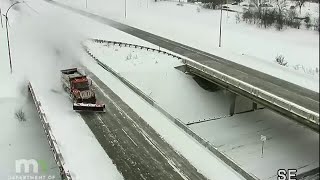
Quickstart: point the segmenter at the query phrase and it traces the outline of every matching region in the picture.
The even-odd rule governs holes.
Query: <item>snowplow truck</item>
[[[85,74],[80,72],[78,68],[71,68],[73,69],[69,69],[61,70],[61,80],[63,89],[68,93],[69,93],[70,98],[73,102],[73,110],[78,111],[85,111],[104,112],[105,110],[105,105],[97,102],[95,93],[93,88],[92,87],[92,82]]]

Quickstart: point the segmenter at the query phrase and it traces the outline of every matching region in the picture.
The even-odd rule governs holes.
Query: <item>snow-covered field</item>
[[[160,2],[132,0],[127,2],[127,19],[124,18],[124,1],[107,0],[102,2],[98,0],[92,0],[88,1],[88,8],[85,8],[85,2],[72,0],[62,1],[58,1],[79,8],[102,15],[170,39],[205,51],[225,58],[227,59],[278,77],[313,90],[319,92],[319,73],[312,75],[304,72],[302,66],[306,69],[319,69],[319,33],[315,31],[294,29],[289,28],[283,31],[278,31],[274,29],[264,29],[243,23],[236,24],[235,17],[235,13],[229,12],[223,12],[222,33],[222,48],[218,48],[220,11],[203,9],[198,13],[196,10],[197,5],[187,4],[183,6],[177,6],[175,2]],[[282,55],[288,63],[290,67],[280,67],[275,62],[276,55]],[[301,65],[299,71],[293,69],[296,65]]]
[[[292,168],[299,169],[298,174],[318,167],[319,159],[319,138],[318,134],[298,124],[267,109],[252,112],[212,121],[191,125],[191,129],[197,133],[202,137],[209,141],[251,173],[262,179],[274,179],[278,169],[285,168]],[[222,116],[228,114],[231,101],[231,96],[222,92],[224,91],[213,92],[209,92],[203,89],[189,76],[174,68],[182,64],[178,60],[169,56],[148,51],[131,48],[102,44],[87,41],[85,44],[89,47],[91,53],[100,60],[105,63],[131,82],[154,100],[163,108],[172,115],[185,123]],[[263,158],[261,158],[261,143],[260,138],[261,134],[267,136]]]

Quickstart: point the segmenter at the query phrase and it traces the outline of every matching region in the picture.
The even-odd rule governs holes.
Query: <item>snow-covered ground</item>
[[[49,161],[48,167],[58,172],[54,165],[52,154],[50,150],[39,119],[35,119],[36,114],[31,115],[26,109],[26,115],[29,121],[19,123],[14,118],[14,111],[22,105],[27,109],[33,108],[32,102],[25,104],[23,99],[14,96],[10,98],[16,89],[20,91],[22,88],[18,82],[31,81],[37,94],[39,92],[41,102],[44,98],[50,102],[47,106],[43,106],[60,149],[73,178],[81,180],[94,179],[123,179],[94,136],[81,117],[70,109],[71,105],[67,97],[60,93],[59,70],[64,67],[77,62],[76,53],[72,48],[72,44],[78,45],[80,39],[85,38],[77,29],[77,27],[72,25],[76,24],[85,32],[96,34],[96,32],[103,34],[103,27],[96,26],[86,19],[71,16],[67,18],[64,17],[70,14],[63,14],[63,11],[57,11],[48,4],[41,1],[32,1],[27,4],[39,13],[31,12],[28,7],[22,3],[17,10],[11,9],[9,14],[10,22],[10,38],[12,54],[13,70],[13,74],[10,75],[7,53],[5,33],[1,27],[1,59],[1,77],[6,80],[1,86],[1,96],[8,97],[4,99],[0,98],[1,119],[14,123],[3,127],[2,132],[4,132],[0,142],[2,146],[7,148],[1,148],[0,163],[1,179],[7,179],[10,174],[15,171],[14,159],[19,159],[23,157],[27,159],[34,158],[38,158]],[[45,142],[47,151],[42,147]],[[59,54],[68,54],[64,56],[59,56]],[[92,25],[96,27],[91,29]]]
[[[183,64],[178,60],[166,55],[152,52],[142,51],[130,48],[120,48],[117,46],[110,45],[110,48],[105,47],[104,44],[92,43],[91,41],[87,41],[86,43],[93,54],[133,83],[144,92],[152,98],[171,113],[186,123],[211,118],[226,115],[230,112],[228,108],[231,102],[231,97],[225,95],[222,91],[215,93],[209,92],[200,88],[190,75],[189,77],[182,72],[172,68]],[[183,103],[183,107],[179,106]]]
[[[311,170],[315,168],[319,167],[319,135],[315,132],[302,126],[267,109],[242,114],[214,121],[192,125],[190,127],[198,134],[216,145],[220,150],[245,167],[249,172],[253,172],[254,174],[262,179],[275,179],[277,174],[276,175],[278,169],[298,169],[298,174]],[[261,153],[262,143],[260,139],[261,135],[267,136],[267,140],[264,145],[264,152],[261,158]]]
[[[88,8],[85,8],[85,3],[81,1],[68,0],[64,1],[58,1],[60,2],[108,17],[133,26],[167,38],[205,51],[225,58],[227,59],[278,77],[315,91],[319,91],[319,73],[312,75],[304,72],[302,66],[306,69],[319,69],[319,33],[315,31],[294,29],[289,28],[283,31],[278,31],[274,29],[265,29],[243,23],[236,24],[234,12],[223,12],[222,35],[222,48],[218,48],[220,11],[203,9],[198,13],[196,10],[197,5],[187,4],[183,6],[177,6],[175,2],[160,2],[132,0],[127,2],[126,19],[124,19],[124,1],[106,0],[107,1],[92,0],[88,1]],[[282,55],[289,64],[289,67],[280,67],[275,62],[276,55]],[[299,71],[293,70],[296,65],[301,65]]]
[[[165,139],[175,150],[181,154],[188,160],[189,160],[194,167],[205,176],[210,179],[243,179],[228,166],[210,152],[203,146],[200,144],[176,125],[169,120],[162,114],[157,110],[150,105],[130,89],[122,83],[115,77],[109,73],[106,73],[106,70],[101,67],[92,60],[88,55],[84,53],[82,58],[82,62],[90,71],[94,71],[95,75],[107,85],[141,117]],[[125,56],[127,54],[121,54],[121,56]]]
[[[0,92],[0,119],[1,123],[0,130],[0,179],[3,180],[9,179],[15,176],[21,176],[16,171],[16,167],[15,160],[25,159],[27,160],[34,159],[40,162],[41,160],[48,169],[44,171],[38,170],[42,174],[33,175],[33,177],[38,176],[54,177],[55,180],[60,180],[59,170],[54,159],[35,107],[31,98],[28,93],[26,84],[23,79],[18,79],[10,74],[8,55],[5,32],[5,29],[0,26],[0,75],[1,79]],[[19,121],[15,114],[21,110],[23,112],[26,121]]]
[[[252,112],[212,121],[191,125],[191,129],[205,139],[209,141],[251,173],[262,179],[274,179],[278,169],[284,168],[285,169],[292,168],[299,169],[298,174],[312,169],[318,167],[319,159],[319,138],[318,134],[298,124],[267,109]],[[231,101],[231,96],[222,92],[224,91],[213,92],[209,92],[203,89],[189,76],[173,68],[182,64],[178,60],[166,55],[138,49],[95,43],[87,40],[86,44],[95,57],[105,63],[131,82],[154,100],[163,108],[172,115],[185,123],[222,116],[228,114]],[[261,143],[260,138],[261,134],[267,136],[263,158],[261,158]]]
[[[99,38],[134,43],[152,47],[152,45],[114,29],[60,8],[51,5],[42,1],[28,1],[29,5],[39,13],[34,13],[29,16],[19,16],[19,21],[10,23],[13,64],[13,74],[19,79],[25,79],[30,80],[33,86],[45,112],[63,156],[72,176],[77,179],[123,179],[90,130],[78,114],[71,110],[71,103],[68,98],[62,91],[59,80],[59,70],[79,64],[79,59],[83,60],[85,64],[92,71],[100,78],[126,102],[158,132],[163,137],[179,152],[184,156],[202,173],[207,177],[211,179],[241,179],[241,177],[217,158],[210,153],[203,147],[164,117],[140,98],[104,70],[91,61],[89,57],[85,55],[79,45],[80,41],[86,38]]]
[[[0,179],[4,180],[19,175],[16,170],[16,160],[24,159],[28,160],[33,159],[44,162],[47,169],[46,171],[39,170],[39,174],[37,176],[43,175],[52,177],[56,180],[60,180],[59,170],[54,159],[44,132],[34,105],[32,99],[23,99],[27,97],[0,97],[0,118],[2,124],[0,128],[1,132],[0,143]],[[15,117],[15,112],[20,109],[24,112],[26,120],[27,121],[21,122]]]
[[[154,47],[150,44],[111,28],[41,1],[34,0],[27,3],[40,14],[37,14],[22,4],[19,9],[26,10],[28,15],[18,16],[16,21],[10,23],[14,77],[20,81],[26,79],[31,80],[42,102],[65,160],[73,176],[79,179],[123,179],[101,147],[90,130],[78,114],[70,110],[71,105],[66,95],[61,92],[59,77],[59,70],[79,63],[79,59],[125,101],[178,151],[183,155],[202,173],[210,179],[238,179],[239,177],[229,168],[167,119],[95,63],[79,49],[78,43],[87,37],[127,42]],[[283,158],[283,163],[277,162],[279,166],[285,166],[290,163],[309,165],[305,169],[314,167],[314,163],[309,157],[319,160],[318,149],[319,140],[317,135],[267,110],[262,110],[251,117],[243,116],[238,116],[209,123],[191,126],[195,130],[212,142],[218,145],[233,158],[238,158],[247,168],[266,179],[275,173],[271,167],[269,172],[253,167],[262,163],[259,158],[259,149],[246,156],[247,147],[254,149],[259,147],[260,131],[264,129],[265,134],[268,137],[264,159],[267,167],[271,166],[269,152]],[[147,54],[139,54],[137,59],[125,61],[129,51],[125,51],[107,60],[119,68],[126,66],[121,72],[136,83],[161,105],[175,116],[186,122],[218,115],[223,113],[224,107],[228,105],[224,94],[209,93],[199,88],[197,84],[180,72],[171,67],[181,64],[166,57],[154,57]],[[178,22],[191,11],[193,7],[177,10],[175,6],[162,2],[157,5],[150,2],[146,8],[146,3],[136,4],[135,11],[128,10],[128,16],[127,23],[137,23],[139,19],[130,20],[134,13],[140,12],[141,24],[150,22],[150,29],[170,36],[181,42],[213,52],[211,48],[216,46],[206,37],[198,34],[211,34],[211,28],[215,29],[216,24],[211,22],[206,25],[207,19],[216,13],[211,11],[200,11],[205,19],[189,17],[190,22],[198,24],[199,29],[188,28],[188,22]],[[269,56],[283,47],[284,52],[289,51],[286,43],[296,42],[290,45],[295,47],[294,52],[310,52],[310,64],[320,66],[312,60],[319,55],[313,46],[318,47],[318,34],[307,34],[297,31],[286,31],[291,35],[279,34],[272,30],[261,30],[241,24],[245,29],[234,29],[237,45],[228,44],[227,38],[224,34],[224,50],[213,50],[230,57],[239,57],[235,55],[230,55],[228,46],[241,49],[236,53],[250,51],[262,42],[270,43],[270,39],[278,45],[277,49],[272,49],[265,54]],[[121,14],[119,10],[123,4],[118,3],[119,7],[104,6],[112,11],[115,18],[119,18]],[[14,81],[9,77],[8,64],[0,64],[3,68],[4,78],[9,78],[8,82]],[[308,77],[312,83],[309,88],[318,90],[314,78],[301,73],[299,77]],[[152,18],[145,16],[146,12],[150,13],[155,12],[166,15]],[[254,58],[249,58],[246,62],[253,66],[261,67],[260,63],[249,63],[258,60]],[[281,156],[289,148],[295,148],[289,156]],[[163,24],[155,22],[167,22],[169,18],[171,23],[166,27],[171,29],[164,29]],[[298,39],[292,40],[292,35],[303,35],[306,39]],[[168,6],[168,14],[163,13],[159,6]],[[295,130],[288,134],[286,130],[288,124]],[[8,84],[6,92],[13,93],[13,89]],[[222,127],[231,129],[232,134],[227,131],[221,131]],[[248,42],[256,42],[255,46],[247,47]],[[286,147],[282,146],[293,140],[297,141]],[[253,164],[248,164],[246,157],[253,159]],[[263,63],[272,66],[268,57]],[[218,129],[211,133],[212,129],[206,129],[213,126]],[[4,46],[0,45],[2,60]],[[266,118],[265,113],[272,118],[266,120],[258,121]],[[240,136],[237,132],[245,132],[250,130],[249,134],[244,133]],[[259,39],[250,38],[247,42],[245,37],[252,36]],[[174,11],[178,12],[181,16],[173,16]],[[229,20],[224,22],[224,27],[228,27]],[[129,1],[129,8],[134,8],[131,4],[135,1]],[[116,61],[123,58],[123,65]],[[272,34],[272,38],[265,38],[267,34]],[[181,90],[175,85],[180,85],[185,88]],[[146,57],[149,61],[145,61],[139,58]],[[95,2],[88,1],[90,7]],[[168,64],[162,63],[167,60],[171,62]],[[218,107],[214,102],[223,104]],[[248,59],[247,58],[234,58],[239,60]],[[266,52],[260,49],[255,50],[259,52]],[[303,154],[302,146],[307,153]],[[166,87],[170,87],[169,91],[165,91]],[[243,38],[240,43],[237,38]],[[304,143],[300,138],[304,136]],[[152,68],[146,71],[145,67]],[[214,35],[211,40],[216,40]],[[257,123],[249,123],[256,120]],[[296,54],[291,57],[300,56]],[[241,120],[241,124],[236,123]],[[150,84],[155,82],[159,84]],[[146,66],[142,65],[147,62]]]

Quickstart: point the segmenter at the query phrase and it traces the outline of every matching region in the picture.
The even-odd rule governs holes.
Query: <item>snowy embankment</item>
[[[57,1],[63,3],[91,12],[104,16],[141,29],[199,49],[266,73],[310,89],[319,92],[319,73],[315,73],[317,67],[319,71],[319,36],[318,32],[309,30],[289,29],[282,31],[278,31],[274,29],[262,29],[255,26],[242,23],[236,24],[235,17],[235,13],[229,12],[223,12],[222,35],[222,48],[218,48],[219,32],[219,24],[220,12],[215,10],[202,10],[198,13],[195,5],[186,4],[184,7],[177,6],[175,2],[145,2],[141,3],[137,0],[127,1],[127,18],[124,20],[124,5],[120,2],[116,3],[111,0],[105,1],[93,0],[88,3],[88,8],[85,8],[85,4],[81,2],[72,0],[64,1]],[[288,63],[290,67],[283,67],[274,62],[277,55],[282,55]],[[303,71],[313,70],[314,76]],[[298,67],[298,71],[293,68]]]
[[[216,146],[222,152],[226,154],[243,167],[244,169],[262,179],[273,179],[278,169],[285,168],[298,168],[299,174],[317,167],[319,162],[319,138],[317,133],[305,128],[298,124],[267,109],[264,109],[253,112],[237,115],[230,117],[189,126],[190,128],[203,138]],[[173,116],[185,123],[227,115],[231,102],[231,97],[222,91],[214,92],[208,92],[203,89],[189,76],[173,68],[182,64],[178,59],[170,57],[166,55],[144,50],[96,43],[88,41],[85,44],[89,49],[91,53],[101,61],[109,66],[141,90]],[[264,155],[261,159],[261,146],[260,135],[266,135],[268,140],[265,145]]]

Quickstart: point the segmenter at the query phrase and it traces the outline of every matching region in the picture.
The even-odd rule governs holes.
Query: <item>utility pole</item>
[[[221,0],[221,9],[220,20],[220,24],[219,37],[219,47],[221,47],[221,41],[222,27],[222,4],[223,0]]]
[[[86,7],[87,9],[87,4],[88,4],[87,0],[86,0],[85,4],[86,2]]]

